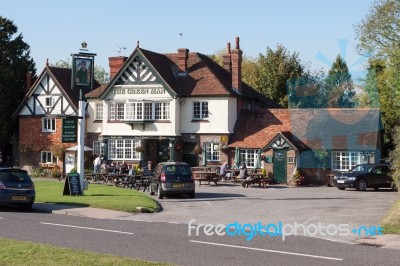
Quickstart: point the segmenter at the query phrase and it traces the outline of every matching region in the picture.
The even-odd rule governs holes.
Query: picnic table
[[[216,186],[217,184],[217,183],[220,179],[217,175],[217,173],[210,171],[195,171],[191,172],[193,173],[194,180],[196,180],[199,182],[199,186],[201,186],[201,182],[204,181],[208,182],[209,185],[211,183],[209,182],[214,182]]]

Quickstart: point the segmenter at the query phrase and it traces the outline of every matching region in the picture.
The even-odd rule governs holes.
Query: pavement
[[[137,215],[134,213],[125,212],[96,208],[65,205],[52,204],[42,203],[35,203],[34,208],[35,209],[43,212],[56,214],[61,215],[67,215],[100,219],[126,220],[128,218]],[[383,248],[400,249],[400,235],[386,234],[384,235],[378,235],[373,237],[361,238],[356,240],[356,244],[368,246],[380,247]],[[145,213],[145,210],[141,211]],[[152,215],[157,215],[156,213]]]

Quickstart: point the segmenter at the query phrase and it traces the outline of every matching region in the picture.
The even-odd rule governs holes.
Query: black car
[[[191,167],[187,164],[183,162],[162,162],[157,165],[151,180],[149,188],[149,194],[154,195],[156,190],[159,199],[163,199],[164,195],[168,195],[187,194],[191,198],[195,198],[195,185],[194,180],[192,174]]]
[[[383,188],[390,188],[395,189],[395,185],[393,180],[390,175],[390,168],[388,164],[360,164],[357,165],[347,172],[340,173],[336,173],[333,178],[333,184],[339,189],[343,190],[347,188],[355,188],[358,190],[364,191],[368,188],[372,188],[376,189]]]
[[[9,168],[0,168],[0,205],[8,205],[17,206],[27,210],[31,209],[34,203],[35,199],[35,187],[27,171],[21,169]]]

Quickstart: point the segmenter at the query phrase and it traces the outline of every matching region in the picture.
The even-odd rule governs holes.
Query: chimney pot
[[[227,50],[225,54],[224,53],[222,57],[223,59],[223,65],[224,69],[225,69],[230,72],[232,71],[231,56],[231,45],[229,41],[227,44]]]
[[[236,44],[236,48],[234,49],[240,49],[239,44],[239,37],[236,37],[235,40]]]

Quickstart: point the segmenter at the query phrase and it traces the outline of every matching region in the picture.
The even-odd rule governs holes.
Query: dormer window
[[[45,107],[53,107],[53,100],[51,96],[47,96],[49,97],[45,97]]]

